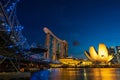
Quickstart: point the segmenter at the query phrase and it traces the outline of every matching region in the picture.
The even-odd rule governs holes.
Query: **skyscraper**
[[[120,54],[120,46],[116,46],[117,53]]]
[[[115,49],[112,45],[108,50],[109,53],[111,54],[115,54]]]

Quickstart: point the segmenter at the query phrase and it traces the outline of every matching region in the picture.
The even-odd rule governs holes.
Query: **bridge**
[[[22,31],[24,27],[25,26],[21,25],[18,19],[16,14],[16,10],[17,4],[20,0],[0,0],[0,69],[1,67],[0,72],[2,69],[3,71],[6,66],[6,68],[11,65],[16,71],[20,71],[21,65],[23,66],[23,64],[28,66],[32,64],[31,63],[35,65],[36,66],[38,66],[38,63],[40,63],[44,60],[49,60],[47,59],[54,61],[58,60],[60,58],[64,58],[68,56],[68,45],[66,41],[64,40],[62,40],[53,34],[52,31],[45,27],[44,29],[43,29],[46,35],[46,38],[45,47],[43,46],[38,46],[32,47],[28,44],[27,39],[23,36]],[[43,58],[37,59],[32,58],[31,56],[37,54],[41,54],[39,53],[44,53],[44,54]]]
[[[46,52],[47,50],[46,48],[41,46],[31,47],[30,46],[27,41],[27,39],[23,36],[22,31],[24,27],[24,26],[21,25],[18,19],[16,14],[16,10],[17,4],[20,0],[0,0],[0,69],[1,67],[0,72],[2,69],[3,71],[5,67],[12,65],[12,67],[8,67],[12,69],[13,68],[17,71],[21,70],[20,69],[20,65],[23,64],[25,64],[30,65],[26,63],[31,63],[31,62],[35,64],[36,65],[38,65],[34,63],[39,62],[40,62],[40,60],[34,59],[31,57],[31,55],[38,54],[42,52]]]

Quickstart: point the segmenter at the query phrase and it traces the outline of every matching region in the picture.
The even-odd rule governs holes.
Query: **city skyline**
[[[47,27],[56,35],[60,38],[67,41],[69,46],[69,56],[82,57],[80,58],[85,57],[84,52],[84,51],[89,49],[90,46],[95,46],[96,50],[99,43],[104,43],[107,47],[114,46],[114,47],[120,45],[120,31],[119,33],[120,27],[120,4],[119,6],[120,1],[118,0],[112,1],[114,0],[102,0],[98,1],[94,0],[83,0],[85,1],[78,0],[72,1],[74,0],[57,0],[59,1],[53,0],[52,1],[46,0],[43,1],[39,0],[34,0],[36,1],[30,0],[22,0],[18,5],[17,10],[18,18],[21,24],[24,26],[23,33],[28,40],[29,43],[32,44],[32,42],[38,42],[44,45],[45,39],[45,33],[43,32],[43,28],[46,27]]]

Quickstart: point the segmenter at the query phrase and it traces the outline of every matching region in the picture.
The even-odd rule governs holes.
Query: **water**
[[[31,78],[31,80],[120,80],[120,68],[52,68],[54,69],[44,70],[40,71],[33,74]]]

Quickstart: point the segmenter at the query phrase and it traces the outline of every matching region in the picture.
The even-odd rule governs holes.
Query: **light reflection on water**
[[[120,68],[53,68],[53,69],[42,71],[37,72],[32,76],[31,80],[107,80],[105,79],[110,80],[120,80]],[[40,78],[38,78],[39,75]],[[37,78],[36,77],[37,74]]]

